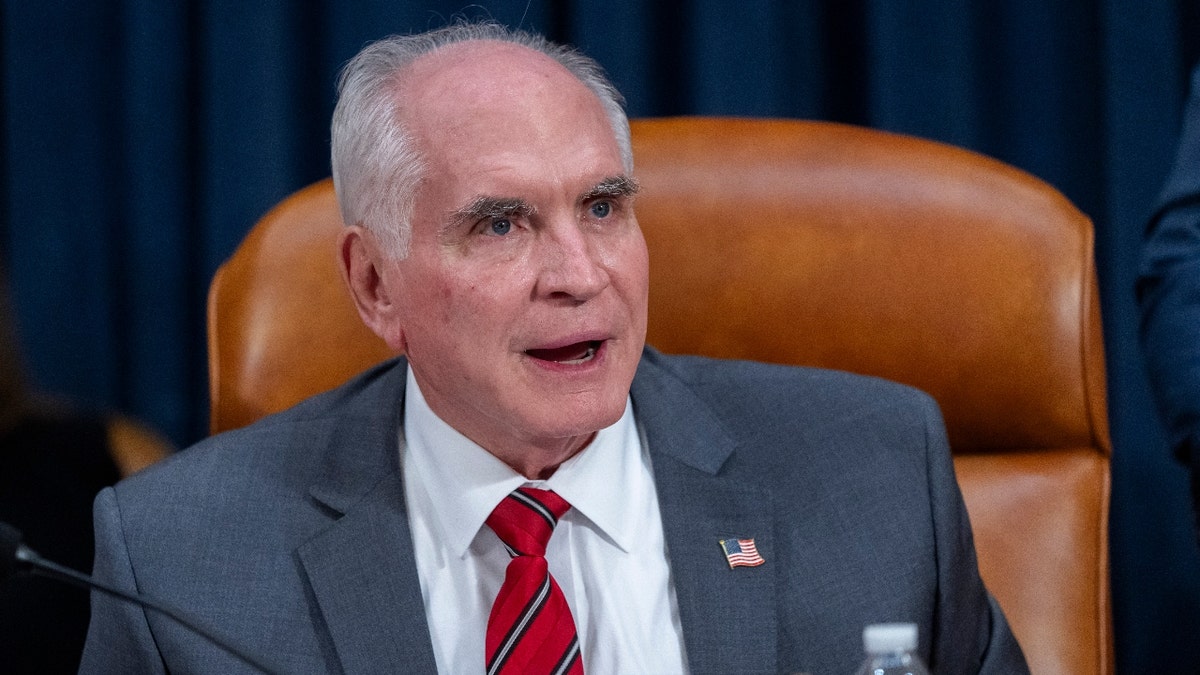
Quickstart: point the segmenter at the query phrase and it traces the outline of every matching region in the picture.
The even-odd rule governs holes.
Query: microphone
[[[158,600],[142,595],[126,592],[94,579],[87,575],[45,559],[23,543],[21,531],[9,524],[0,520],[0,582],[19,572],[24,571],[84,588],[97,590],[120,599],[160,613],[261,672],[271,675],[281,672],[266,665],[255,657],[240,650],[197,624],[180,610]]]

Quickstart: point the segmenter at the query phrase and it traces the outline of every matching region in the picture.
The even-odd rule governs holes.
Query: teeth
[[[596,353],[596,347],[589,347],[583,356],[577,359],[561,361],[561,363],[569,365],[576,365],[584,363],[592,359]]]

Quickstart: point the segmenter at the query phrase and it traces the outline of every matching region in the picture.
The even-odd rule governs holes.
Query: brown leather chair
[[[122,415],[112,415],[106,421],[106,429],[110,454],[121,476],[126,477],[172,454],[175,450],[170,441],[154,429],[135,419]]]
[[[983,576],[1007,614],[1035,673],[1108,674],[1113,670],[1107,543],[1110,456],[1104,366],[1090,220],[1054,189],[1026,173],[974,153],[923,140],[835,124],[799,121],[678,118],[634,122],[635,174],[644,187],[635,206],[651,252],[649,342],[665,351],[831,367],[881,376],[921,387],[940,401],[976,538]],[[337,274],[334,241],[340,222],[329,181],[299,191],[264,217],[214,279],[208,304],[213,432],[236,427],[328,388],[388,355],[385,346],[361,325]]]

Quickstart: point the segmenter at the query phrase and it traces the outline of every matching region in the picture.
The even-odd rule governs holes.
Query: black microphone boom
[[[265,665],[258,659],[235,647],[197,624],[181,611],[161,601],[144,596],[126,592],[98,581],[87,575],[45,559],[23,544],[21,532],[7,523],[0,521],[0,582],[21,570],[88,589],[93,589],[163,614],[218,647],[263,673],[273,675],[279,671]]]

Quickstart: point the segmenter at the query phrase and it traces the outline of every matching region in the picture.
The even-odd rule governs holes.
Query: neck
[[[561,439],[556,443],[548,447],[537,445],[527,445],[517,448],[484,448],[517,472],[531,480],[545,480],[554,474],[561,464],[577,454],[589,445],[596,435],[594,432],[584,436],[568,439]]]

